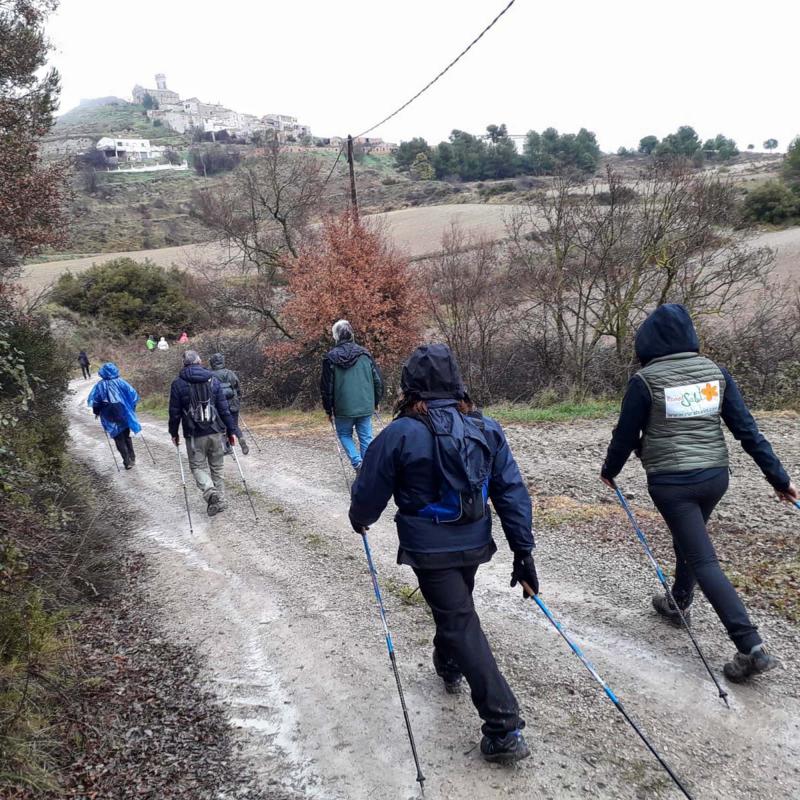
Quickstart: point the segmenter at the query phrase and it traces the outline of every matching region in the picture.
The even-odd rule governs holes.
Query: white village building
[[[103,151],[107,158],[123,161],[140,161],[161,158],[167,148],[163,146],[152,145],[148,139],[103,137],[95,145],[96,149]]]
[[[165,75],[159,73],[156,77],[157,89],[147,89],[138,85],[132,91],[134,102],[143,103],[146,94],[158,102],[158,107],[147,110],[147,116],[153,120],[160,120],[164,125],[181,134],[197,129],[217,133],[224,130],[233,135],[249,137],[258,132],[271,132],[272,136],[282,142],[296,140],[311,133],[309,126],[298,124],[297,118],[287,115],[269,114],[260,118],[255,115],[237,112],[218,103],[206,103],[195,97],[181,99],[178,93],[167,89]]]

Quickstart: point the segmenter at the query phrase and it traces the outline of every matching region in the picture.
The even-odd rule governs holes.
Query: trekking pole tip
[[[728,693],[721,689],[720,690],[719,697],[723,700],[725,704],[727,709],[730,709],[730,705],[728,699]]]

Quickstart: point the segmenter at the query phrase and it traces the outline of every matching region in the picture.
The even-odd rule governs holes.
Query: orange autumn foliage
[[[341,318],[348,319],[354,328],[357,341],[371,351],[376,360],[395,365],[406,358],[420,339],[423,327],[423,298],[407,260],[398,254],[382,232],[354,219],[350,213],[326,218],[318,239],[305,245],[286,265],[290,298],[282,309],[282,318],[294,337],[292,341],[277,346],[273,351],[275,355],[294,356],[304,351],[331,346],[331,324]]]

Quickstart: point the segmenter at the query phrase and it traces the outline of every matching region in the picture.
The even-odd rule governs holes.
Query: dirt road
[[[139,443],[136,469],[116,475],[104,436],[85,405],[89,382],[75,382],[71,410],[73,456],[112,474],[114,498],[136,522],[125,545],[145,553],[153,566],[151,594],[167,633],[196,647],[205,663],[208,686],[223,700],[247,756],[265,785],[294,798],[416,798],[415,775],[360,542],[346,521],[347,495],[332,439],[262,434],[262,451],[242,459],[260,518],[256,523],[239,486],[234,463],[226,463],[230,510],[210,520],[195,487],[188,490],[196,533],[189,535],[175,453],[161,422],[146,421],[143,428],[158,462],[154,467]],[[698,798],[790,798],[800,796],[800,692],[798,688],[798,627],[764,611],[753,614],[786,667],[752,686],[730,688],[732,710],[725,710],[682,633],[657,621],[647,607],[656,582],[625,528],[624,519],[610,507],[592,537],[585,527],[559,524],[551,511],[540,514],[537,555],[543,596]],[[510,557],[498,534],[499,554],[479,574],[475,601],[495,653],[523,708],[533,757],[508,770],[486,765],[478,756],[479,722],[467,696],[446,695],[430,664],[432,623],[425,606],[401,599],[414,574],[395,564],[396,541],[389,515],[370,533],[427,782],[426,797],[491,800],[517,795],[533,798],[674,798],[679,796],[655,762],[538,611],[509,588]],[[598,450],[609,429],[609,421],[510,430],[511,441],[539,496],[574,496],[579,509],[588,485],[594,510],[602,491],[594,484]],[[707,604],[698,602],[695,629],[716,669],[733,651]],[[797,536],[799,516],[768,502],[764,482],[737,501],[750,503],[764,525],[780,525]],[[800,460],[797,420],[785,426],[788,461],[794,467]],[[755,483],[753,468],[735,479],[735,492]],[[622,543],[599,533],[628,537]]]

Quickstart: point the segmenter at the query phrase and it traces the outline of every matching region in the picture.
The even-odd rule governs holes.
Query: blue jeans
[[[356,468],[360,466],[363,456],[372,439],[372,417],[370,415],[355,418],[335,417],[335,427],[337,435],[350,460],[352,466]],[[353,437],[354,426],[357,434],[359,445],[357,450]]]

